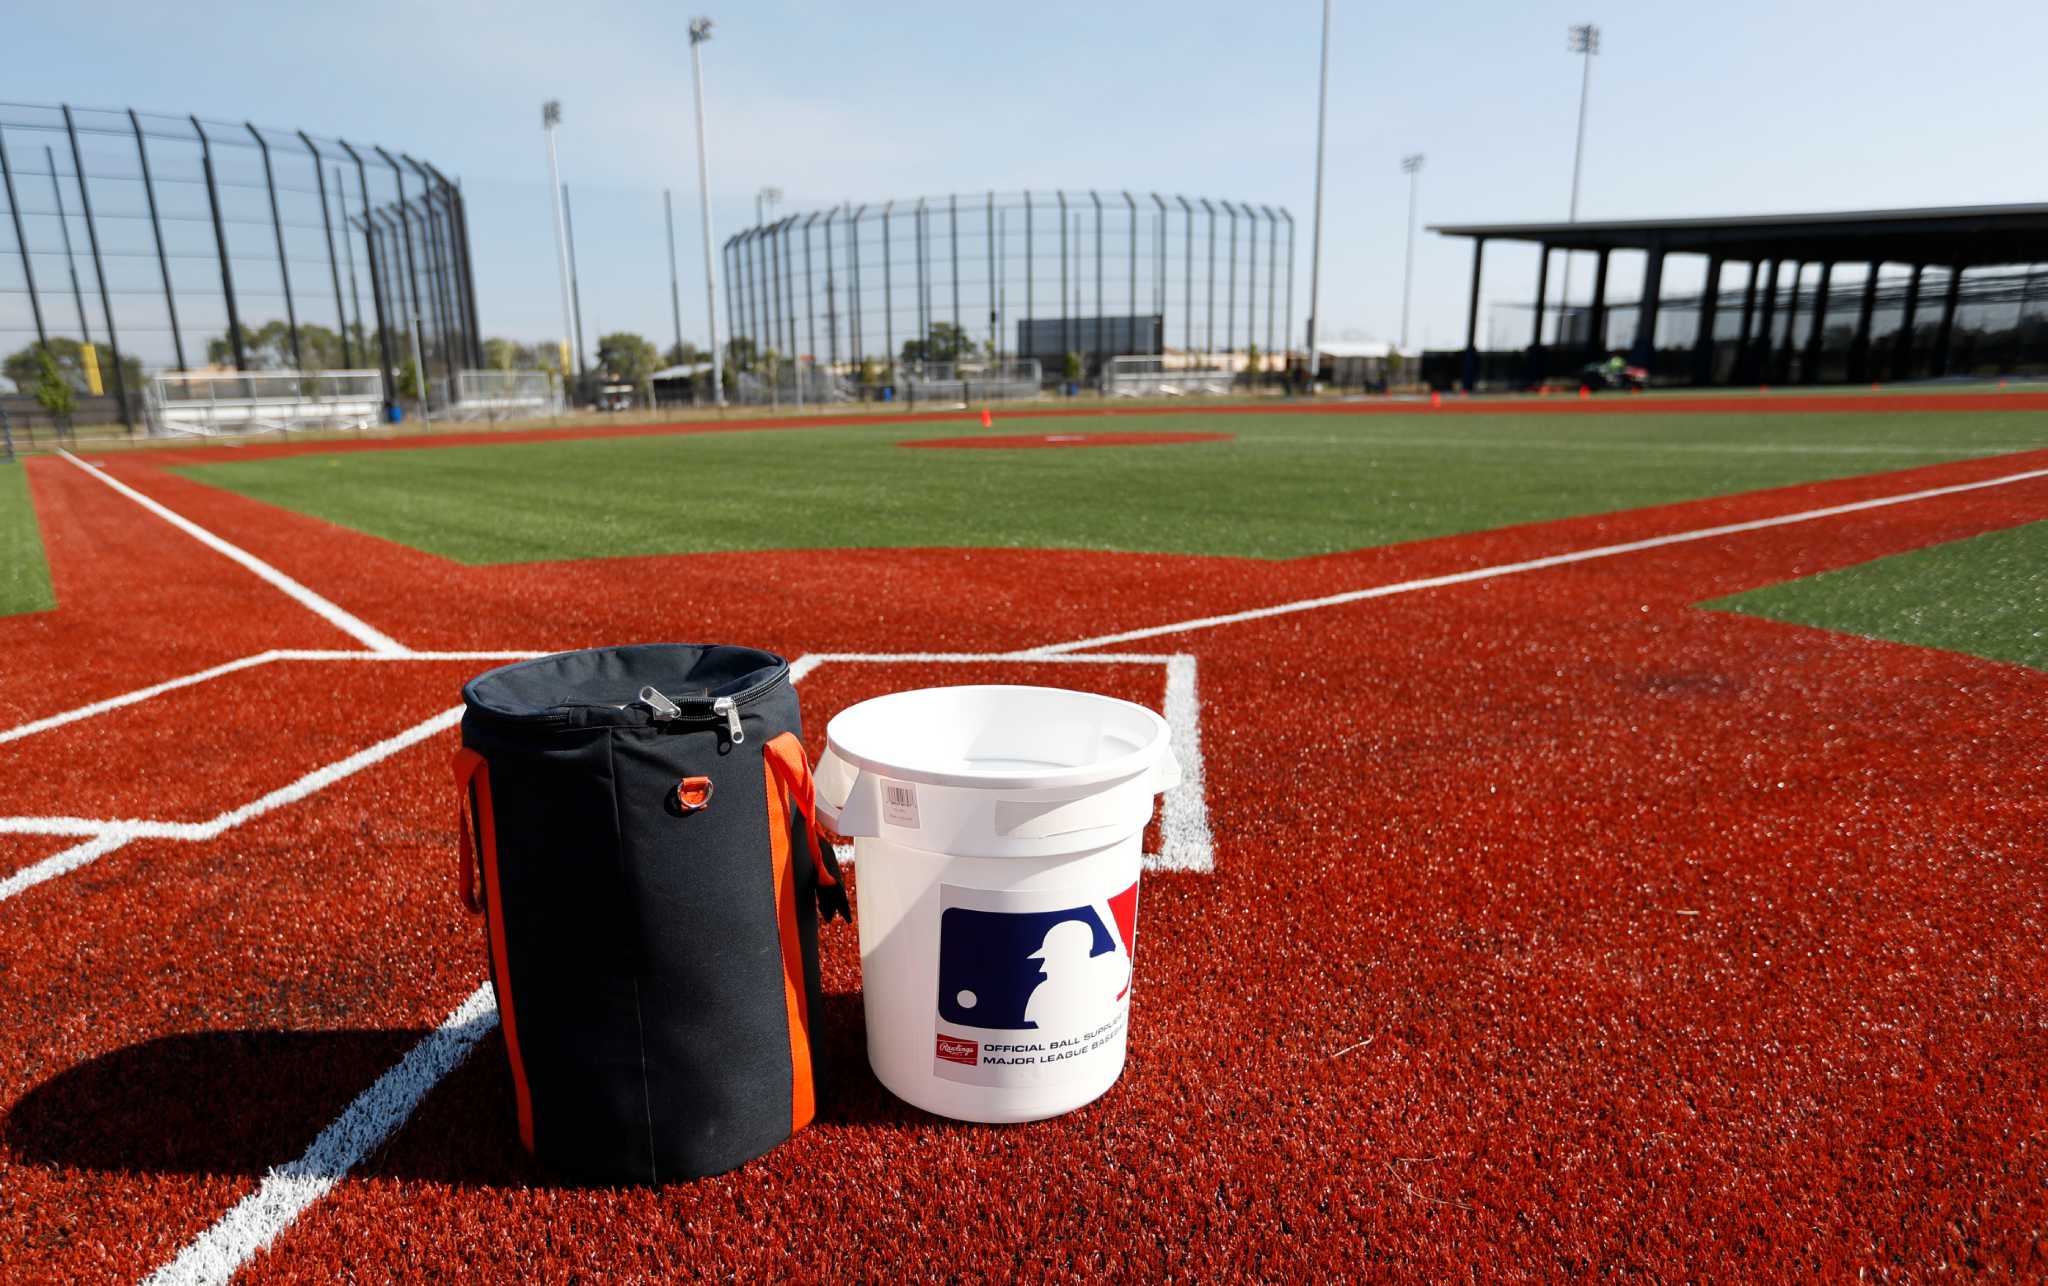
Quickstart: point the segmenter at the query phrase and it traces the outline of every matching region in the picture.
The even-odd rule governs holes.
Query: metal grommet
[[[700,811],[707,807],[713,795],[715,785],[709,777],[693,776],[681,779],[676,789],[675,796],[678,807],[685,813]]]

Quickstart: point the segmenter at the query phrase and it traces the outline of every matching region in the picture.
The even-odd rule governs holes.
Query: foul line
[[[1027,660],[1063,655],[1071,652],[1320,609],[1429,589],[1451,586],[1745,532],[1804,523],[1830,517],[2048,477],[2048,469],[2037,469],[1993,478],[1698,529],[1384,585],[1254,609],[1121,632],[1007,653],[1002,659]]]
[[[468,661],[532,659],[546,654],[534,651],[419,651],[373,652],[309,649],[273,649],[25,723],[0,732],[0,745],[131,705],[177,689],[202,683],[225,675],[279,661],[336,662]]]
[[[350,1172],[389,1140],[439,1082],[464,1063],[479,1042],[499,1025],[492,985],[484,983],[328,1125],[297,1159],[269,1171],[259,1185],[146,1280],[154,1286],[195,1286],[200,1283],[224,1283]]]
[[[58,456],[224,556],[236,562],[375,652],[402,653],[406,650],[401,644],[256,556],[232,544],[62,448]]]
[[[458,705],[360,751],[311,772],[244,805],[198,823],[139,820],[101,820],[56,816],[0,817],[0,833],[84,837],[86,842],[30,865],[0,881],[0,903],[49,880],[78,869],[138,838],[204,842],[259,816],[302,799],[457,724],[464,709]]]

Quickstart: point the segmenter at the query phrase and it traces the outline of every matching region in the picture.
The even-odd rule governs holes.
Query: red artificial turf
[[[1234,440],[1234,434],[1206,432],[1184,433],[1134,433],[1022,434],[907,440],[896,444],[902,447],[948,449],[1025,449],[1048,448],[1177,445]]]
[[[893,1103],[862,1062],[856,938],[844,925],[824,931],[825,1048],[842,1074],[813,1129],[734,1175],[655,1190],[578,1189],[536,1170],[517,1149],[500,1046],[488,1041],[363,1173],[344,1182],[244,1270],[249,1278],[515,1276],[1547,1278],[1617,1273],[1747,1280],[1979,1270],[2020,1278],[2048,1276],[2048,768],[2039,751],[2048,677],[2024,668],[1692,607],[1746,588],[2048,516],[2048,479],[1127,645],[1198,655],[1216,873],[1146,875],[1129,1070],[1105,1100],[1062,1119],[1005,1129],[952,1125]],[[131,1277],[161,1261],[305,1142],[483,977],[480,929],[455,909],[444,745],[421,746],[207,844],[137,843],[0,906],[0,1261],[26,1278]],[[416,647],[558,647],[637,638],[724,638],[801,651],[998,651],[2040,467],[2039,452],[1283,563],[1100,554],[961,551],[732,555],[465,569],[119,460],[116,473]],[[142,649],[67,684],[85,701],[265,646],[348,647],[346,638],[67,465],[31,462],[45,531],[91,529],[147,565],[123,583]],[[256,782],[165,758],[148,705],[99,720],[106,773],[159,771],[164,805],[207,816],[300,769],[296,740],[330,712],[255,699],[225,703],[218,717],[247,734]],[[53,541],[58,611],[0,623],[0,706],[33,718],[116,614],[88,587],[119,570],[92,540]],[[1158,671],[1135,666],[825,664],[800,687],[813,743],[834,708],[889,686],[967,681],[1061,682],[1156,701]],[[452,702],[459,665],[348,664],[346,726],[363,744]],[[0,813],[43,797],[17,770],[0,777]]]

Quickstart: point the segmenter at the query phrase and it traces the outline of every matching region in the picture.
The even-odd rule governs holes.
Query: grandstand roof
[[[1667,253],[1713,254],[1732,259],[1786,258],[1814,262],[1881,261],[1973,266],[2048,261],[2048,203],[1578,222],[1430,225],[1430,230],[1449,236],[1539,243],[1562,249],[1581,250],[1662,248]]]

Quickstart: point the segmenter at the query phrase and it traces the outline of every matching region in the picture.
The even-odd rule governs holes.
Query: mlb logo
[[[937,1012],[945,1025],[998,1031],[1054,1033],[1082,1030],[1115,1014],[1129,993],[1137,900],[1136,883],[1107,899],[1041,911],[1015,912],[948,906],[941,914]]]

